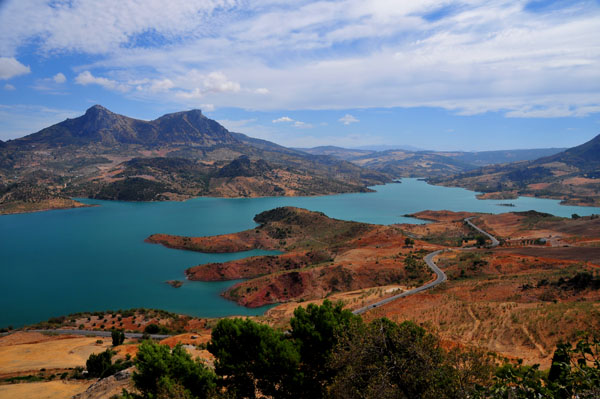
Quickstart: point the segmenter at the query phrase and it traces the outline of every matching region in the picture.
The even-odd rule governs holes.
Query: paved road
[[[433,258],[445,250],[437,250],[427,255],[424,259],[427,264],[434,272],[437,276],[437,279],[424,285],[387,298],[364,307],[354,310],[353,313],[358,315],[363,313],[370,309],[378,307],[400,298],[418,293],[424,291],[440,284],[447,280],[446,274],[433,262]]]
[[[472,223],[471,220],[475,217],[470,217],[463,220],[470,226],[482,234],[488,237],[491,241],[492,242],[491,247],[495,247],[499,245],[499,241],[493,236]]]
[[[62,330],[64,329],[56,330],[26,330],[29,331],[44,333],[49,333],[64,334],[73,335],[92,336],[107,337],[111,337],[111,331],[104,331],[82,330]],[[167,338],[172,335],[154,334],[149,334],[150,338],[159,340]],[[143,334],[141,333],[125,333],[125,337],[130,339],[135,338],[142,338]]]
[[[354,314],[361,314],[371,309],[376,308],[400,298],[419,293],[434,287],[446,281],[448,276],[433,262],[433,258],[445,250],[437,250],[425,256],[424,260],[429,267],[436,275],[436,279],[424,285],[384,299],[364,307],[362,307],[353,311]],[[105,331],[71,330],[32,330],[39,332],[47,332],[63,334],[88,335],[107,337],[111,336],[111,331]],[[499,246],[499,241],[493,236],[475,225],[471,222],[472,216],[463,220],[472,227],[489,238],[492,242],[491,247]],[[143,334],[139,333],[125,333],[126,338],[141,338]],[[164,335],[154,334],[149,336],[154,339],[163,339],[169,337],[169,335]]]
[[[426,263],[437,276],[435,280],[424,285],[387,298],[364,307],[362,307],[353,311],[354,314],[361,314],[371,309],[376,308],[400,298],[415,294],[432,288],[446,281],[448,276],[433,262],[433,258],[445,250],[437,250],[427,255],[424,259]],[[492,242],[491,246],[494,247],[499,245],[499,241],[493,236],[475,225],[471,222],[472,216],[463,220],[466,222],[472,227],[489,238]]]

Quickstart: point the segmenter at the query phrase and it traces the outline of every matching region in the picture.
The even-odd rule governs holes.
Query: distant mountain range
[[[552,155],[533,160],[501,165],[491,165],[450,177],[431,178],[432,183],[450,186],[460,186],[484,193],[483,198],[510,198],[520,195],[525,195],[552,198],[560,198],[566,203],[600,206],[600,134],[591,140],[583,144]]]
[[[332,146],[298,149],[315,155],[328,155],[351,162],[359,166],[391,174],[396,177],[413,177],[426,178],[447,176],[476,169],[482,166],[493,164],[499,164],[536,159],[541,157],[556,154],[566,149],[562,148],[490,151],[476,152],[447,152],[425,151],[412,151],[397,149],[378,151],[355,149],[349,149]]]
[[[352,149],[375,151],[399,150],[414,151],[412,152],[422,151],[426,151],[425,149],[409,145],[368,145],[364,146],[352,147],[350,148]]]
[[[47,209],[49,201],[60,199],[61,208],[69,197],[79,196],[108,199],[144,201],[188,198],[198,196],[238,197],[285,195],[315,195],[350,192],[368,191],[367,186],[391,181],[392,177],[384,173],[364,169],[349,162],[324,155],[313,155],[229,131],[197,110],[168,114],[152,121],[142,121],[114,113],[99,105],[94,105],[81,117],[69,119],[22,138],[0,143],[0,213]]]
[[[294,149],[229,131],[217,122],[208,118],[199,110],[171,113],[152,121],[138,120],[114,113],[96,104],[78,118],[69,119],[22,138],[0,143],[0,213],[22,212],[74,206],[81,206],[69,198],[80,197],[138,201],[177,200],[200,196],[238,197],[316,195],[368,191],[367,186],[386,183],[401,177],[427,178],[432,183],[465,187],[486,193],[487,197],[512,197],[520,194],[553,197],[584,204],[598,204],[599,154],[598,137],[588,143],[568,150],[551,148],[545,149],[474,152],[448,152],[393,150],[377,151],[330,146],[305,149]]]

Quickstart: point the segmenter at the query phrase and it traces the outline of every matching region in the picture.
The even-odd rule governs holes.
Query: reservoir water
[[[100,205],[95,207],[24,214],[0,216],[0,327],[11,325],[16,327],[45,320],[50,317],[85,311],[128,309],[136,307],[157,308],[202,317],[261,314],[266,308],[246,309],[222,298],[219,294],[235,282],[212,283],[188,282],[178,289],[165,284],[165,280],[184,280],[184,269],[199,264],[224,261],[267,252],[260,251],[232,254],[205,254],[171,249],[143,242],[145,238],[154,233],[202,236],[235,232],[254,227],[253,217],[257,213],[280,206],[295,206],[323,212],[333,218],[383,224],[420,222],[402,215],[429,209],[496,213],[531,210],[562,216],[600,214],[600,208],[563,206],[556,200],[522,197],[515,200],[476,200],[474,192],[458,188],[432,186],[415,179],[403,179],[402,183],[373,187],[377,192],[316,197],[274,197],[245,199],[199,198],[181,202],[130,203],[84,199],[86,203]],[[502,203],[512,203],[514,207],[498,206]]]

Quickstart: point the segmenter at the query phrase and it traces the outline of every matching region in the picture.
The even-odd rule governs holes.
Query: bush
[[[123,331],[116,330],[112,330],[111,334],[113,347],[114,346],[118,346],[120,345],[124,342],[125,336],[125,335]]]
[[[147,325],[144,330],[145,333],[150,334],[163,334],[165,335],[170,333],[171,332],[167,327],[153,323],[148,325]]]
[[[86,368],[88,372],[88,377],[95,378],[104,378],[114,374],[121,370],[131,367],[132,363],[131,361],[121,361],[119,360],[113,364],[112,359],[115,353],[109,349],[108,349],[98,354],[91,354],[86,362]]]
[[[86,368],[90,377],[99,378],[97,377],[103,378],[108,375],[110,369],[112,365],[111,359],[114,354],[113,352],[107,349],[107,350],[98,354],[91,354],[86,362]]]
[[[210,398],[216,390],[216,375],[199,360],[192,360],[191,356],[179,345],[172,350],[167,345],[161,345],[146,341],[141,344],[135,361],[136,370],[133,375],[134,386],[141,392],[143,398],[152,398],[163,397],[167,398],[177,397],[186,398],[190,397],[199,398]]]
[[[224,377],[222,381],[229,392],[237,398],[255,398],[257,392],[274,398],[297,397],[294,393],[297,381],[300,356],[295,345],[281,333],[268,326],[257,323],[247,319],[222,319],[212,331],[212,338],[207,348],[215,357],[215,371],[219,376]]]
[[[343,310],[343,306],[340,302],[334,306],[328,299],[320,307],[310,303],[307,308],[299,307],[294,311],[294,317],[290,320],[291,328],[291,335],[300,351],[301,361],[302,384],[301,391],[308,397],[316,398],[325,396],[326,386],[332,379],[334,375],[333,370],[328,365],[333,350],[337,344],[339,335],[344,331],[348,330],[352,325],[362,323],[360,317],[354,315],[348,310]]]

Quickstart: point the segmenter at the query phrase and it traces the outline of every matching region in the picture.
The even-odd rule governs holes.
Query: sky
[[[166,113],[198,108],[231,130],[296,148],[329,145],[352,147],[383,145],[406,146],[436,150],[485,150],[576,146],[600,134],[600,0],[464,0],[460,1],[402,0],[334,0],[330,1],[232,0],[0,0],[0,140],[14,139],[83,113],[91,106],[98,103],[117,113],[149,121]]]

